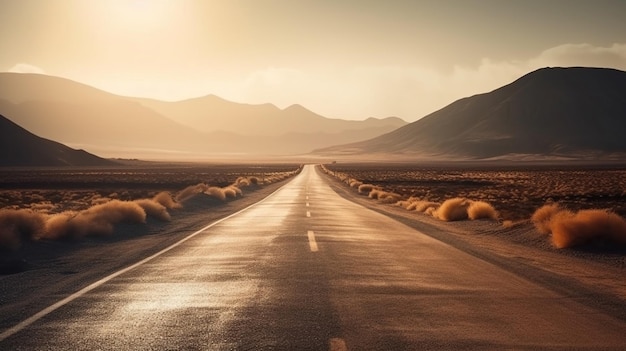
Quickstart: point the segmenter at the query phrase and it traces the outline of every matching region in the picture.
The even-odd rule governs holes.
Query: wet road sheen
[[[200,232],[179,245],[74,297],[28,323],[0,341],[0,350],[407,350],[438,349],[622,349],[626,343],[626,324],[577,303],[575,297],[565,297],[433,239],[378,213],[371,211],[338,196],[312,166],[306,166],[301,174],[264,201]]]

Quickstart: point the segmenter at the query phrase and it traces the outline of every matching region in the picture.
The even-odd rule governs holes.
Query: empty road
[[[194,233],[184,241],[123,271],[117,272],[70,296],[58,296],[58,303],[10,329],[0,330],[0,350],[310,350],[539,349],[624,349],[626,345],[626,323],[581,304],[572,296],[564,296],[434,239],[385,216],[344,199],[335,193],[312,166],[306,166],[302,173],[262,202]]]

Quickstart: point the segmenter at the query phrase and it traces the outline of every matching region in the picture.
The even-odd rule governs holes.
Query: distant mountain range
[[[405,121],[394,117],[382,119],[371,118],[364,121],[352,121],[326,118],[316,114],[299,105],[294,105],[282,110],[270,104],[258,105],[237,104],[211,95],[205,97],[176,102],[168,102],[119,96],[102,91],[86,85],[62,78],[33,74],[0,73],[0,112],[19,125],[43,137],[112,157],[142,157],[172,159],[183,157],[207,158],[214,154],[227,155],[239,154],[254,155],[288,155],[306,153],[316,148],[368,139],[406,125]]]
[[[271,104],[241,104],[228,101],[214,95],[209,95],[203,97],[174,102],[167,102],[149,99],[132,99],[143,105],[181,124],[206,133],[221,131],[229,132],[249,136],[257,135],[279,137],[288,133],[300,134],[304,133],[311,134],[321,133],[332,134],[350,131],[356,131],[371,130],[373,134],[386,129],[394,130],[408,123],[396,117],[390,117],[382,119],[370,118],[363,121],[336,119],[327,118],[317,114],[297,104],[281,109]]]
[[[29,132],[0,114],[0,166],[21,167],[60,166],[109,166],[116,163],[98,157],[82,150],[75,150],[56,142],[39,137]]]
[[[509,84],[491,92],[461,99],[417,121],[386,134],[364,141],[317,150],[315,153],[328,156],[391,155],[407,158],[483,159],[568,158],[584,159],[588,158],[625,157],[626,147],[626,72],[611,69],[574,67],[570,68],[544,68],[530,73]]]

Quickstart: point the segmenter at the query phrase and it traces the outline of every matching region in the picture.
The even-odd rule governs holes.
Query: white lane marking
[[[263,199],[255,203],[225,217],[215,221],[175,243],[164,249],[138,262],[111,274],[105,277],[76,292],[44,309],[14,326],[0,333],[0,342],[24,329],[35,322],[68,303],[80,297],[111,280],[146,263],[163,254],[171,250],[208,229],[241,213],[268,200],[280,190],[289,183],[286,183]]]
[[[306,196],[306,200],[309,200],[309,196]]]
[[[311,217],[311,215],[310,211],[306,211],[306,217]]]
[[[346,344],[344,340],[340,338],[331,338],[329,342],[329,351],[346,351],[348,350]]]
[[[307,236],[308,234],[309,244],[311,252],[317,252],[318,250],[318,246],[316,241],[314,232],[312,231],[308,231]]]
[[[306,207],[309,207],[310,206],[309,202],[306,202]]]

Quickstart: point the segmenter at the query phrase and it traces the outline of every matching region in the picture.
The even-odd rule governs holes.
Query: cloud
[[[586,66],[612,68],[626,70],[626,44],[620,44],[616,43],[607,47],[599,47],[584,43],[582,44],[566,44],[545,50],[539,56],[534,59],[530,60],[530,66],[536,67],[555,66]]]
[[[42,68],[26,63],[18,63],[8,70],[8,72],[19,73],[28,73],[45,74],[45,72]]]

